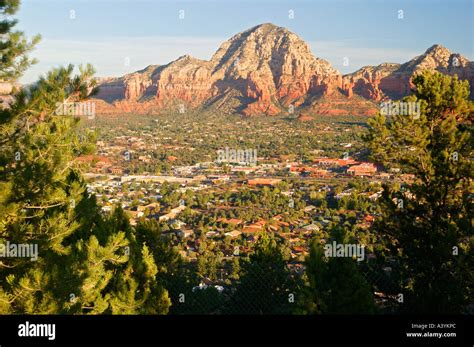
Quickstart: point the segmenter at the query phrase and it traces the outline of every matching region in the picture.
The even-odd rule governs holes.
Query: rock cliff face
[[[349,97],[355,93],[368,99],[376,101],[389,98],[392,99],[398,99],[409,94],[413,86],[411,82],[412,77],[423,70],[435,70],[448,75],[457,75],[461,79],[468,79],[472,87],[474,80],[473,62],[469,62],[466,58],[458,54],[454,54],[444,47],[439,45],[433,45],[423,54],[403,64],[394,64],[386,63],[376,66],[367,66],[351,74],[343,76],[343,89]]]
[[[137,101],[148,94],[152,94],[153,84],[152,75],[161,68],[157,65],[151,65],[140,71],[126,75],[120,78],[107,78],[99,79],[98,83],[99,87],[98,92],[95,96],[96,98],[101,99],[109,103],[123,100],[132,102]]]
[[[314,56],[306,43],[287,29],[270,24],[262,24],[234,36],[222,44],[209,61],[200,60],[186,55],[164,66],[152,65],[140,71],[117,78],[102,79],[99,84],[99,93],[94,97],[98,99],[98,113],[121,113],[125,112],[156,113],[171,109],[186,108],[214,108],[222,112],[236,112],[248,116],[288,113],[290,109],[305,108],[328,115],[360,113],[369,115],[374,113],[376,102],[388,98],[394,99],[407,95],[410,91],[410,79],[419,70],[432,69],[449,74],[455,74],[474,83],[473,63],[458,54],[451,54],[446,48],[436,45],[427,50],[424,54],[402,65],[387,63],[376,66],[367,66],[351,74],[343,76],[326,61]]]
[[[247,115],[263,113],[268,114],[274,114],[291,105],[298,106],[304,103],[308,95],[330,93],[332,89],[330,84],[339,83],[341,76],[327,61],[314,57],[306,43],[296,35],[283,28],[268,24],[264,24],[236,35],[222,45],[210,60],[214,70],[212,74],[220,93],[232,88],[237,89],[247,102],[243,106],[242,112]]]
[[[397,89],[397,83],[391,84],[389,76],[390,76],[401,66],[398,64],[385,63],[378,66],[367,66],[360,69],[353,73],[343,77],[343,82],[342,89],[346,92],[347,96],[352,97],[354,93],[371,100],[379,101],[385,96],[383,90],[393,88]]]
[[[157,101],[160,105],[165,106],[174,100],[180,100],[193,107],[197,107],[216,94],[216,89],[213,83],[212,71],[212,67],[209,62],[196,59],[186,55],[167,65],[156,75],[156,89],[155,94]]]
[[[282,112],[290,106],[297,107],[303,104],[308,97],[314,95],[329,95],[341,86],[342,76],[327,61],[314,57],[307,44],[296,35],[283,28],[270,24],[263,24],[236,35],[221,45],[210,61],[203,61],[186,55],[164,66],[153,65],[143,70],[118,78],[104,79],[99,85],[99,92],[95,97],[112,105],[117,112],[124,111],[124,103],[130,103],[131,109],[137,109],[131,105],[137,102],[146,102],[148,107],[152,105],[149,101],[153,100],[156,105],[163,108],[182,103],[189,107],[198,107],[212,105],[221,105],[231,94],[234,101],[238,100],[238,104],[233,105],[233,110],[249,116],[262,114],[273,115]],[[106,110],[105,104],[101,109]]]

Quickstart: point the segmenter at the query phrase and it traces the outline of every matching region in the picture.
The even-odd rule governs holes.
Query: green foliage
[[[287,314],[293,312],[295,303],[292,299],[296,296],[297,282],[289,270],[282,245],[277,239],[268,236],[265,234],[259,238],[255,247],[254,251],[246,261],[240,263],[241,268],[240,279],[235,292],[227,309],[229,313],[240,314],[244,313],[251,314]]]
[[[375,312],[374,300],[370,287],[362,275],[355,259],[347,257],[326,257],[324,248],[319,240],[315,240],[312,244],[310,254],[306,260],[306,273],[307,283],[303,290],[304,295],[301,301],[300,313],[311,314],[366,314]],[[343,228],[338,227],[334,227],[331,232],[331,238],[325,242],[331,243],[334,239],[338,244],[355,243],[346,234]]]
[[[18,11],[20,0],[2,0],[0,3],[0,14],[2,18],[0,21],[0,81],[6,81],[10,82],[14,81],[22,75],[27,70],[30,65],[35,63],[37,61],[29,59],[28,54],[40,40],[40,35],[35,36],[29,43],[21,31],[13,31],[14,27],[18,22],[10,17]]]
[[[439,73],[426,71],[412,79],[415,86],[413,94],[403,101],[419,102],[421,106],[420,117],[397,115],[388,120],[380,114],[370,121],[370,129],[365,137],[373,158],[387,167],[397,167],[404,173],[414,174],[414,182],[401,185],[385,184],[381,202],[383,215],[376,227],[380,234],[386,235],[386,245],[391,251],[391,255],[399,260],[403,282],[402,290],[406,298],[405,309],[414,312],[463,312],[472,296],[472,271],[468,270],[472,263],[472,171],[472,124],[473,104],[468,100],[469,86],[468,81],[459,81],[457,77],[446,76]]]
[[[56,102],[62,102],[64,97],[72,96],[80,86],[75,82],[79,78],[71,76],[73,70],[60,68],[50,73],[28,92],[24,91],[19,94],[10,109],[2,111],[0,123],[0,141],[1,145],[0,160],[0,242],[7,243],[38,245],[40,259],[34,263],[24,258],[5,258],[0,269],[3,278],[9,278],[3,290],[8,293],[10,308],[13,312],[37,313],[55,313],[63,307],[65,298],[56,296],[64,294],[56,284],[62,281],[61,271],[57,265],[63,257],[74,257],[73,234],[80,229],[79,205],[87,199],[86,188],[73,159],[80,153],[82,147],[75,129],[78,120],[71,117],[57,116],[52,113]],[[53,105],[45,104],[41,97],[53,89],[50,84],[56,80],[51,76],[57,76],[69,92],[50,94],[48,102]],[[85,75],[81,79],[89,78]]]
[[[55,114],[57,106],[65,102],[81,102],[96,84],[92,78],[94,71],[90,65],[80,68],[76,76],[71,66],[52,70],[32,86],[13,94],[14,100],[10,107],[0,111],[0,244],[26,245],[32,252],[30,257],[2,257],[0,261],[0,313],[41,314],[102,314],[166,314],[171,303],[167,292],[157,281],[160,269],[145,239],[135,239],[135,233],[120,207],[110,216],[104,219],[100,214],[94,197],[88,193],[75,157],[93,150],[94,134],[78,131],[79,118]],[[5,18],[0,25],[3,40],[1,44],[0,79],[13,79],[19,76],[31,62],[26,55],[34,43],[27,43],[22,34],[10,31],[15,23]],[[0,1],[1,14],[13,15],[18,7],[18,1]]]

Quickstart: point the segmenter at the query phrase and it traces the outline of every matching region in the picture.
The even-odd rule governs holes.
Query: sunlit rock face
[[[185,55],[166,65],[151,65],[144,69],[118,78],[107,78],[100,81],[98,94],[94,96],[98,102],[97,113],[133,112],[138,113],[157,113],[168,110],[209,108],[228,113],[239,113],[247,116],[287,114],[295,108],[305,109],[309,112],[331,115],[354,114],[373,115],[376,109],[376,102],[387,99],[397,99],[409,94],[412,88],[411,79],[416,73],[425,69],[435,70],[474,82],[473,63],[458,54],[453,54],[442,46],[434,45],[423,54],[404,64],[384,63],[377,66],[366,66],[353,73],[342,76],[330,63],[313,55],[308,45],[295,34],[284,28],[266,23],[237,34],[222,44],[208,62]]]

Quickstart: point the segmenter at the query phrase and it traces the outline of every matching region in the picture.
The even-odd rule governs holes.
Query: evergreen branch
[[[60,202],[55,204],[43,206],[25,206],[22,208],[31,209],[47,209],[63,205],[66,203],[64,202]]]

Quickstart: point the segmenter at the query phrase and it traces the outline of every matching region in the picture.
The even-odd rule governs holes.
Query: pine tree
[[[240,279],[237,285],[235,294],[232,297],[228,309],[229,313],[238,314],[288,314],[293,312],[296,299],[297,282],[288,267],[287,260],[284,255],[283,244],[273,237],[263,234],[256,243],[254,251],[247,259],[240,262],[241,271],[239,275]]]
[[[0,235],[2,244],[22,244],[38,247],[39,259],[33,262],[25,258],[3,258],[0,269],[3,280],[1,294],[5,312],[44,313],[55,313],[61,311],[67,297],[63,289],[68,286],[57,286],[65,279],[63,275],[64,268],[60,267],[61,259],[70,256],[74,257],[71,239],[73,234],[80,226],[76,207],[86,198],[85,185],[73,160],[79,153],[84,152],[84,142],[76,129],[78,118],[55,115],[56,104],[65,100],[78,101],[85,96],[85,92],[91,85],[87,83],[93,72],[90,66],[82,69],[79,76],[72,76],[73,66],[56,69],[49,73],[28,90],[23,90],[14,95],[15,100],[9,109],[2,110],[0,125],[1,143],[0,166]]]
[[[79,296],[77,302],[81,304],[81,312],[97,314],[103,313],[122,314],[166,314],[171,303],[167,292],[157,279],[159,269],[152,252],[146,243],[135,239],[136,232],[130,225],[128,219],[119,205],[114,210],[113,214],[104,220],[100,220],[100,216],[96,216],[98,224],[92,231],[92,236],[88,238],[87,244],[82,239],[78,244],[76,254],[80,257],[80,261],[75,264],[75,273],[82,279],[78,288]]]
[[[401,270],[401,277],[404,281],[401,290],[405,297],[404,310],[416,312],[463,312],[472,296],[472,241],[472,171],[472,127],[473,105],[469,98],[469,82],[435,72],[426,71],[413,78],[414,87],[413,94],[401,101],[420,103],[420,115],[396,115],[388,119],[379,114],[369,122],[370,127],[365,139],[371,151],[372,158],[390,168],[399,168],[401,172],[414,175],[414,182],[401,184],[386,184],[380,201],[383,215],[376,226],[377,231],[386,238],[386,244],[394,258],[398,260]]]
[[[75,157],[93,150],[94,134],[78,131],[79,117],[56,114],[57,106],[67,102],[82,102],[94,88],[93,69],[90,65],[79,67],[79,73],[74,76],[74,66],[53,69],[30,87],[14,92],[12,105],[0,111],[0,245],[11,244],[38,247],[38,259],[19,257],[1,257],[0,262],[0,313],[54,314],[59,313],[167,314],[170,303],[167,292],[156,279],[160,271],[145,240],[136,240],[135,234],[122,210],[118,207],[112,216],[102,218],[94,196],[89,193]],[[27,56],[37,39],[28,43],[21,33],[11,31],[15,22],[5,18],[0,26],[1,42],[0,77],[14,82],[32,62]],[[13,15],[18,8],[18,1],[1,1],[0,8],[2,15]]]
[[[157,282],[162,284],[167,290],[171,305],[169,312],[173,314],[190,313],[206,313],[201,311],[196,311],[191,301],[192,293],[192,289],[199,281],[190,267],[186,265],[183,259],[175,248],[170,247],[169,240],[162,237],[162,233],[165,229],[166,224],[162,225],[156,220],[146,220],[138,223],[136,227],[136,234],[137,242],[145,244],[149,247],[158,271],[155,277]],[[180,295],[184,295],[185,299],[184,303],[180,302]]]
[[[305,262],[306,269],[305,273],[307,282],[303,289],[303,298],[301,301],[301,306],[300,313],[311,314],[369,314],[375,311],[374,299],[369,285],[361,273],[356,260],[349,257],[326,257],[324,248],[320,240],[317,239],[312,241],[310,253]],[[355,243],[346,234],[343,228],[336,226],[331,231],[331,236],[326,242],[330,243],[335,240],[338,244]]]
[[[1,57],[0,62],[0,81],[4,81],[9,82],[17,80],[31,65],[36,62],[34,59],[29,59],[27,53],[31,51],[40,39],[39,35],[36,36],[29,42],[21,31],[13,31],[13,29],[17,23],[16,19],[11,19],[11,16],[17,12],[19,7],[19,0],[2,0],[0,3],[0,14],[3,18],[0,22],[0,53]]]

